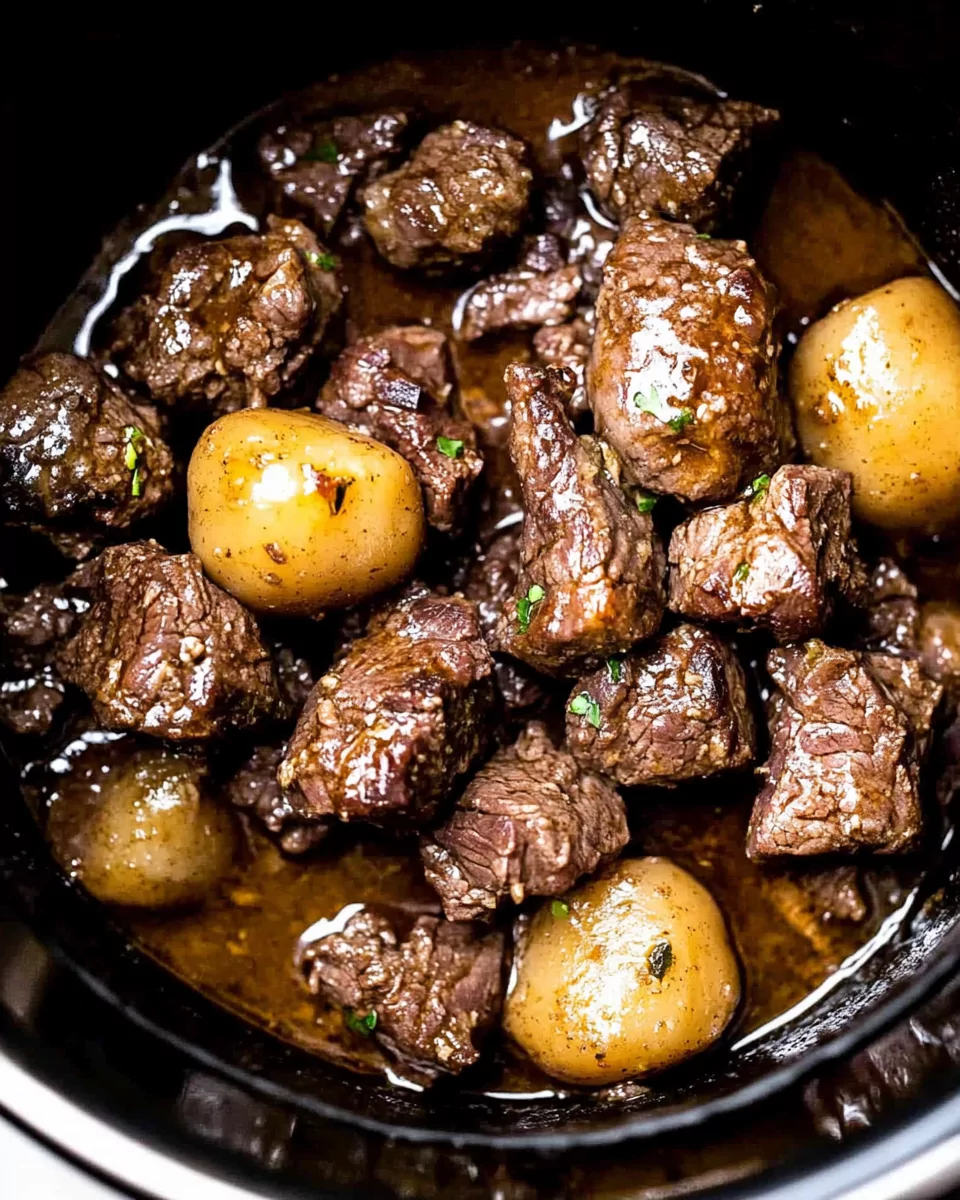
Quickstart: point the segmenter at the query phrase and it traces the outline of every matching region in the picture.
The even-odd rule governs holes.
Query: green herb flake
[[[364,1016],[360,1016],[350,1007],[344,1009],[344,1021],[348,1029],[357,1034],[369,1037],[376,1028],[378,1020],[376,1010],[372,1009]]]
[[[761,499],[769,489],[771,478],[769,474],[761,474],[752,481],[743,492],[744,498],[756,501]]]
[[[696,235],[698,240],[712,240],[712,235],[708,233],[699,233]]]
[[[524,635],[528,632],[531,620],[533,607],[544,599],[546,593],[542,586],[534,584],[529,589],[526,595],[517,602],[516,609],[517,624],[520,633]]]
[[[644,412],[652,415],[675,432],[680,432],[693,421],[693,412],[687,408],[675,409],[659,397],[658,389],[652,384],[646,396],[641,390],[637,392],[633,398],[634,405]]]
[[[337,265],[337,260],[334,255],[327,253],[320,253],[313,251],[307,251],[306,256],[311,265],[318,267],[325,271],[334,271]]]
[[[124,443],[124,464],[127,470],[132,472],[131,493],[134,498],[139,498],[142,493],[142,486],[141,455],[146,436],[140,428],[135,426],[126,426],[123,431]]]
[[[611,680],[615,683],[619,683],[622,678],[622,660],[614,657],[607,660],[607,665]]]
[[[648,955],[648,965],[650,972],[658,981],[662,981],[673,964],[674,958],[671,944],[668,940],[664,939],[655,943]]]
[[[658,501],[658,497],[644,492],[638,492],[636,495],[636,506],[639,512],[644,514],[649,513],[654,509]]]
[[[449,458],[454,459],[460,457],[463,453],[465,443],[463,440],[450,438],[440,435],[436,440],[439,451]]]
[[[551,915],[556,919],[569,919],[569,905],[565,901],[558,899],[553,899],[550,906]]]
[[[331,139],[325,139],[316,143],[311,149],[300,157],[308,161],[316,161],[326,163],[336,163],[339,155],[336,143]]]
[[[131,482],[131,493],[134,498],[139,498],[142,493],[142,479],[139,464],[133,470]]]
[[[602,721],[599,703],[586,692],[581,692],[570,701],[569,712],[576,715],[585,717],[589,724],[598,730],[601,726]]]
[[[744,561],[738,565],[733,574],[733,580],[738,583],[746,580],[750,571],[750,564]]]

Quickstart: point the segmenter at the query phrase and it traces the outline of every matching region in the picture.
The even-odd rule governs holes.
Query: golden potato
[[[85,750],[65,778],[48,811],[47,835],[56,858],[72,877],[79,879],[94,896],[107,903],[144,907],[166,907],[199,901],[228,870],[236,850],[236,834],[232,814],[218,806],[203,790],[204,766],[195,757],[158,746],[136,747],[126,738]]]
[[[408,462],[383,444],[309,412],[265,408],[243,410],[220,418],[203,433],[192,455],[188,470],[189,540],[210,578],[254,610],[306,615],[353,604],[400,582],[412,571],[424,540],[424,517],[420,487]]]
[[[849,471],[854,477],[853,511],[862,519],[887,530],[936,532],[960,518],[960,425],[956,418],[960,396],[960,312],[944,290],[927,278],[904,278],[836,306],[828,315],[810,327],[800,341],[790,369],[789,384],[800,440],[807,456],[816,464]]]
[[[653,857],[621,861],[603,875],[568,894],[562,902],[545,902],[520,937],[504,1013],[504,1028],[540,1068],[562,1081],[596,1086],[653,1073],[704,1050],[721,1035],[736,1010],[740,994],[739,969],[720,910],[707,890],[692,876],[667,859]]]

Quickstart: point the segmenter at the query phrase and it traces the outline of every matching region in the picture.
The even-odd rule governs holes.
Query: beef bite
[[[777,466],[788,420],[777,390],[777,342],[774,334],[775,294],[741,241],[704,240],[691,226],[634,217],[628,219],[606,263],[596,309],[597,325],[587,373],[587,390],[598,430],[622,456],[627,477],[639,486],[694,502],[731,499],[756,476]]]
[[[882,557],[875,564],[869,574],[858,598],[862,613],[858,641],[860,647],[890,654],[909,656],[917,654],[921,640],[921,608],[916,587],[897,563],[891,558]],[[941,678],[935,671],[929,671],[933,679]],[[933,664],[925,661],[925,668]]]
[[[108,377],[85,360],[70,354],[55,352],[28,358],[0,393],[0,497],[5,521],[27,524],[38,523],[56,533],[123,529],[158,510],[173,494],[173,462],[155,410],[150,405],[135,403]]]
[[[584,380],[594,332],[594,324],[591,311],[590,316],[581,314],[565,324],[543,327],[536,332],[533,339],[534,353],[542,365],[568,369],[573,375],[576,385],[567,407],[568,414],[574,419],[589,411]]]
[[[768,135],[780,120],[777,111],[750,103],[722,99],[687,73],[656,67],[620,81],[601,95],[594,116],[581,133],[581,154],[587,179],[595,195],[619,221],[631,216],[657,214],[711,231],[728,218],[740,185],[750,165],[756,139]]]
[[[480,261],[501,243],[517,234],[527,213],[532,176],[525,144],[503,132],[459,119],[428,134],[410,159],[395,171],[383,176],[365,189],[365,224],[381,255],[396,267],[454,267]]]
[[[358,340],[340,354],[316,404],[318,411],[332,419],[339,420],[391,447],[410,463],[423,490],[428,523],[442,532],[459,531],[468,514],[473,489],[483,467],[483,459],[476,449],[476,436],[472,424],[453,415],[448,406],[455,380],[445,335],[426,326],[393,326]]]
[[[192,243],[177,249],[150,289],[118,317],[109,353],[128,378],[145,388],[157,404],[223,411],[263,404],[295,380],[314,352],[342,299],[335,261],[311,231],[298,221],[268,216],[266,232]]]
[[[452,817],[420,843],[426,878],[440,895],[446,917],[456,922],[492,915],[506,898],[519,905],[526,896],[558,896],[570,889],[578,879],[616,857],[630,839],[625,809],[618,792],[600,776],[578,764],[568,751],[555,747],[542,722],[528,724],[514,744],[498,752],[467,786]]]
[[[766,781],[756,800],[748,834],[747,853],[753,858],[867,851],[889,855],[915,847],[923,828],[919,790],[920,764],[942,688],[924,677],[916,661],[829,647],[817,639],[804,644],[770,652],[766,663],[777,688],[770,707],[771,754],[765,769]]]
[[[62,677],[87,693],[100,723],[107,729],[133,730],[172,740],[202,739],[252,727],[261,719],[276,715],[280,704],[273,664],[254,618],[233,598],[206,579],[195,554],[171,555],[152,540],[110,548],[85,568],[93,599],[76,635],[58,653],[56,661]]]
[[[279,771],[279,782],[314,816],[336,815],[343,820],[362,819],[385,824],[422,823],[430,820],[459,777],[471,768],[487,744],[494,697],[493,662],[483,638],[476,606],[459,597],[441,597],[416,587],[371,619],[366,635],[351,642],[338,662],[320,679],[300,717]]]
[[[477,284],[466,294],[458,313],[459,323],[458,335],[463,341],[472,342],[491,332],[508,328],[524,329],[558,325],[572,318],[583,280],[579,266],[566,263],[559,240],[549,233],[528,239],[521,252],[517,265],[504,273],[491,276]]]
[[[319,922],[302,937],[297,960],[310,992],[345,1010],[348,1026],[373,1036],[388,1053],[415,1070],[419,1079],[425,1083],[442,1073],[455,1075],[478,1060],[483,1038],[498,1018],[503,996],[504,939],[502,933],[478,930],[469,924],[449,922],[434,916],[411,917],[397,910],[356,905],[343,910],[336,919]]]
[[[577,436],[565,412],[574,390],[574,378],[566,371],[513,363],[506,371],[505,382],[512,409],[510,452],[521,481],[524,506],[520,570],[513,597],[500,614],[496,635],[499,648],[547,674],[565,674],[579,665],[622,652],[655,632],[662,617],[664,556],[648,513],[641,513],[619,488],[617,458],[596,439]]]
[[[602,772],[626,786],[667,786],[746,766],[754,759],[756,735],[744,671],[733,649],[711,632],[692,625],[679,625],[650,646],[611,661],[576,681],[567,710],[567,746],[581,765]]]
[[[328,835],[329,823],[325,818],[318,819],[305,809],[299,795],[287,792],[279,784],[277,774],[285,749],[282,744],[266,743],[256,747],[224,785],[224,798],[238,810],[253,815],[275,839],[285,853],[299,855],[315,847]]]
[[[257,153],[261,166],[270,174],[281,207],[300,217],[325,235],[329,235],[356,186],[380,174],[402,149],[409,122],[408,114],[397,108],[378,112],[283,123],[265,133],[258,142]]]
[[[838,597],[857,598],[863,586],[862,570],[851,534],[851,478],[847,473],[809,465],[786,465],[771,477],[763,475],[751,484],[749,497],[730,505],[704,510],[674,529],[669,548],[669,608],[691,618],[767,629],[781,642],[802,640],[823,632]]]

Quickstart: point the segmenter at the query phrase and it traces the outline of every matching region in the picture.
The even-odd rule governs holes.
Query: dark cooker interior
[[[735,1056],[721,1053],[656,1080],[638,1109],[575,1099],[554,1103],[493,1103],[451,1090],[415,1095],[340,1071],[243,1023],[198,995],[135,950],[102,907],[68,884],[53,863],[25,805],[8,802],[0,812],[0,874],[6,899],[82,981],[36,1007],[27,1023],[54,1049],[110,1069],[115,1093],[174,1069],[156,1038],[252,1090],[322,1117],[341,1114],[418,1136],[546,1144],[657,1133],[703,1120],[711,1112],[749,1103],[830,1057],[841,1056],[916,1003],[960,961],[960,847],[955,840],[931,862],[914,915],[903,932],[808,1016]],[[16,94],[16,116],[24,150],[56,144],[31,173],[30,205],[15,201],[22,288],[13,316],[14,337],[4,343],[4,371],[33,342],[58,299],[70,292],[102,234],[140,198],[159,195],[177,164],[245,113],[340,66],[466,36],[434,27],[423,30],[387,16],[361,38],[343,19],[327,18],[296,34],[287,52],[248,72],[235,68],[241,42],[195,34],[192,64],[218,62],[216,73],[198,68],[189,88],[168,74],[174,47],[163,33],[147,46],[132,35],[106,34],[89,39],[91,72],[64,41],[49,46],[43,83],[24,74]],[[617,31],[616,49],[677,62],[707,74],[732,93],[781,107],[789,117],[792,142],[819,150],[867,191],[890,198],[945,272],[960,283],[960,190],[956,178],[958,131],[948,85],[954,53],[948,6],[924,5],[899,18],[842,15],[835,5],[782,4],[774,15],[764,5],[707,3],[644,18],[643,27]],[[603,38],[582,16],[572,29],[495,22],[491,13],[480,36],[499,41],[512,36]],[[27,246],[55,221],[62,250],[36,279],[26,268]],[[75,186],[89,171],[91,145],[98,158],[97,187]],[[52,121],[71,97],[82,119]],[[126,1018],[110,1023],[103,1014],[114,1005]],[[63,1028],[64,995],[69,995],[70,1029]],[[66,206],[62,181],[73,181]]]

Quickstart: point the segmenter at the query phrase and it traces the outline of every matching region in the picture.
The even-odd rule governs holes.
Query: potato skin
[[[740,973],[722,915],[710,893],[692,876],[667,859],[650,857],[624,861],[564,897],[570,915],[555,915],[551,901],[543,905],[520,936],[504,1014],[504,1028],[537,1065],[553,1077],[573,1084],[598,1085],[649,1075],[704,1050],[721,1035],[736,1010],[740,995]],[[671,961],[664,971],[664,943],[669,943]]]
[[[199,902],[230,868],[237,848],[236,826],[230,812],[218,806],[204,791],[204,764],[194,756],[159,746],[138,747],[128,738],[85,751],[65,778],[49,809],[46,832],[55,856],[67,872],[98,899],[106,903],[147,908],[163,908]]]
[[[955,418],[960,392],[960,311],[943,289],[928,278],[906,277],[842,303],[808,329],[798,345],[789,373],[789,387],[802,448],[815,464],[850,471],[854,479],[853,511],[858,518],[887,530],[932,533],[954,524],[960,516],[960,426]]]
[[[410,465],[390,448],[339,423],[308,412],[263,408],[242,410],[220,418],[203,432],[191,457],[187,481],[190,543],[210,578],[250,608],[263,612],[308,615],[353,604],[399,583],[412,571],[425,537],[421,491]]]

